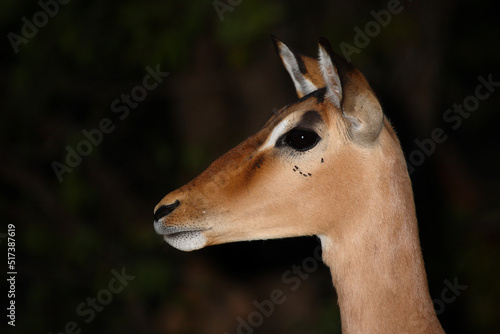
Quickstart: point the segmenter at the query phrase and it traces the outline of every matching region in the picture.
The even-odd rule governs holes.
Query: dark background
[[[193,178],[214,159],[259,129],[275,109],[296,100],[294,88],[272,47],[269,34],[275,34],[292,47],[315,56],[320,35],[328,38],[338,53],[342,42],[354,45],[355,27],[363,30],[375,12],[387,9],[387,1],[283,1],[244,0],[219,16],[212,1],[71,1],[60,6],[35,34],[13,48],[12,35],[23,36],[24,16],[30,23],[42,8],[36,1],[1,0],[0,23],[3,33],[0,60],[0,169],[2,229],[0,242],[4,260],[7,256],[7,223],[16,224],[16,333],[59,333],[71,325],[86,333],[237,333],[238,319],[247,319],[257,309],[251,302],[269,299],[272,290],[281,288],[287,298],[254,332],[259,333],[340,333],[340,323],[336,298],[326,266],[318,267],[294,292],[282,280],[282,274],[312,255],[319,242],[314,238],[262,241],[216,246],[188,254],[174,250],[153,232],[152,209],[164,195]],[[500,92],[496,90],[454,129],[442,119],[446,111],[475,93],[479,76],[500,81],[499,63],[500,55],[498,12],[493,1],[407,1],[400,1],[403,8],[351,60],[366,75],[398,133],[407,157],[419,148],[416,142],[431,138],[433,130],[441,127],[447,136],[412,173],[423,250],[432,297],[442,301],[442,293],[453,302],[437,304],[444,329],[451,333],[499,333],[500,293],[500,190],[498,132]],[[82,131],[96,129],[105,117],[115,126],[71,171],[63,173],[61,183],[53,169],[53,162],[65,163],[68,146],[74,149],[86,139]],[[113,101],[141,86],[149,66],[170,74],[125,116],[112,110]],[[79,305],[94,297],[109,298],[93,319],[76,311]],[[112,269],[135,277],[119,293],[109,294],[108,285],[113,279]],[[454,295],[444,289],[455,282],[467,287]]]

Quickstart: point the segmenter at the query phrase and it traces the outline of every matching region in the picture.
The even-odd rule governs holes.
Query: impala
[[[316,235],[321,241],[323,261],[329,266],[338,297],[343,333],[443,333],[430,297],[419,240],[412,188],[405,161],[397,136],[384,114],[376,97],[363,75],[347,61],[331,51],[328,41],[320,38],[318,59],[296,53],[275,38],[275,46],[293,82],[300,100],[284,107],[269,120],[261,130],[215,161],[195,179],[164,197],[154,210],[154,229],[168,244],[180,250],[191,251],[212,245],[238,241]]]

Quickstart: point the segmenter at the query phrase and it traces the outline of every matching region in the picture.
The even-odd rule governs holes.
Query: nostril
[[[162,206],[158,208],[154,214],[154,218],[156,222],[157,221],[164,217],[168,215],[176,209],[180,204],[179,200],[177,200],[172,204],[166,205],[162,205]]]

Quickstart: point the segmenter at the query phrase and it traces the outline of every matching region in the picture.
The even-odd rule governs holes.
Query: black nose
[[[156,222],[157,221],[173,212],[179,205],[180,204],[179,200],[177,200],[172,204],[166,205],[162,205],[162,206],[158,208],[154,214],[154,218]]]

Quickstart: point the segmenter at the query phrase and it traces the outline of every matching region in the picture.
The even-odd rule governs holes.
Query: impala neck
[[[347,235],[339,235],[338,230],[320,236],[323,250],[323,260],[331,269],[332,279],[337,292],[342,322],[343,333],[444,333],[437,319],[429,292],[418,235],[418,230],[410,181],[405,170],[401,177],[390,185],[378,191],[380,198],[368,207],[369,216],[359,217],[355,221],[347,222],[346,226],[356,226],[345,230]]]

